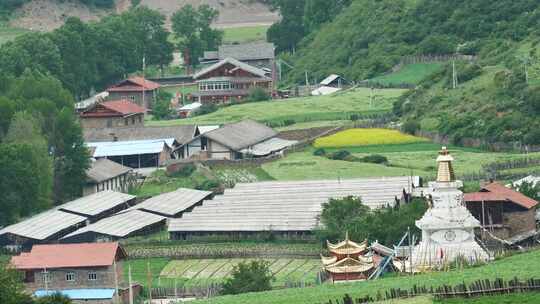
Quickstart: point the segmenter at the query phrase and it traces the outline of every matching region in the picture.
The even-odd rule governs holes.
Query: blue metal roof
[[[87,300],[108,299],[112,299],[115,293],[115,289],[69,289],[65,290],[47,290],[49,291],[42,290],[38,290],[33,294],[37,297],[42,297],[55,294],[56,293],[60,293],[65,296],[73,300]]]

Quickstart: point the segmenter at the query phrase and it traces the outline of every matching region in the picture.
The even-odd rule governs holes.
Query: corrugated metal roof
[[[218,129],[205,133],[204,136],[237,151],[262,142],[277,135],[277,132],[263,124],[261,124],[252,120],[245,120],[240,122],[226,125]]]
[[[64,204],[58,207],[61,210],[81,214],[87,216],[95,216],[124,204],[136,198],[135,196],[123,193],[108,190],[106,191],[98,192],[75,200]],[[127,209],[129,206],[125,205]]]
[[[321,85],[325,85],[325,86],[330,84],[337,79],[342,77],[336,74],[332,74],[320,82]]]
[[[93,232],[116,237],[126,237],[132,233],[164,220],[165,217],[138,210],[129,210],[131,211],[122,212],[110,217],[101,220],[97,222],[82,228],[62,238],[63,239],[68,239],[71,237],[76,236],[88,232]]]
[[[87,143],[87,146],[95,149],[93,157],[104,157],[128,155],[151,154],[161,153],[166,147],[172,147],[175,140],[174,138],[168,138],[166,139],[142,140],[114,142],[99,142]]]
[[[198,127],[200,134],[204,134],[211,131],[218,129],[221,126],[217,125],[208,125],[206,126],[198,126]]]
[[[195,190],[191,189],[180,188],[175,191],[162,194],[151,198],[139,204],[132,207],[131,209],[136,209],[145,210],[173,217],[179,213],[182,212],[208,197],[212,194],[212,192]]]
[[[86,172],[89,181],[96,183],[99,183],[123,175],[133,170],[128,167],[122,166],[122,165],[104,158],[93,161],[90,168]]]
[[[39,290],[35,291],[34,296],[38,297],[42,297],[52,295],[59,293],[73,300],[95,300],[112,299],[115,293],[115,289],[68,289],[66,290]]]
[[[244,60],[271,59],[275,59],[275,47],[273,43],[263,42],[253,42],[251,43],[236,44],[220,45],[218,53],[219,59],[224,59],[228,57],[231,57],[241,61]]]
[[[324,95],[328,95],[336,92],[341,90],[341,88],[336,88],[327,86],[323,86],[316,89],[311,92],[311,95],[316,96]]]
[[[194,125],[180,125],[178,126],[152,127],[139,127],[105,128],[99,128],[83,129],[83,135],[86,142],[113,142],[115,137],[120,142],[125,141],[148,140],[158,140],[170,138],[175,138],[177,142],[183,144],[194,138],[196,126]]]
[[[287,140],[279,138],[274,137],[257,144],[256,144],[250,148],[244,149],[240,152],[244,153],[248,153],[257,156],[264,156],[284,149],[297,143],[297,141],[293,140]]]
[[[202,104],[198,102],[194,102],[194,103],[187,104],[181,107],[179,110],[192,110],[200,108],[202,105]]]
[[[15,235],[37,240],[45,240],[54,235],[70,227],[83,223],[87,220],[86,217],[60,211],[56,209],[44,212],[15,224],[6,227],[0,231],[0,235],[8,233]]]
[[[227,189],[223,195],[217,196],[212,200],[204,201],[203,205],[177,219],[171,219],[169,226],[169,232],[188,232],[205,231],[209,232],[232,231],[310,231],[319,226],[319,217],[322,210],[322,204],[326,203],[331,198],[340,198],[348,196],[359,196],[364,204],[374,209],[388,205],[394,206],[396,197],[401,198],[404,190],[410,193],[413,183],[417,183],[418,177],[405,177],[342,180],[278,182],[240,183],[232,189]]]

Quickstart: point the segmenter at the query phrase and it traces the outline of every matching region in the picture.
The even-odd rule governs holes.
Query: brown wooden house
[[[536,210],[538,202],[516,191],[497,183],[491,183],[481,188],[480,192],[468,193],[464,195],[464,200],[468,209],[476,219],[480,221],[482,228],[490,232],[480,231],[480,235],[485,238],[492,238],[490,234],[498,238],[505,240],[511,244],[523,241],[536,235]]]
[[[80,114],[80,122],[83,129],[98,129],[124,127],[139,127],[144,125],[144,117],[146,109],[136,104],[126,100],[116,100],[114,101],[109,101],[98,103],[94,105]]]
[[[160,84],[146,79],[142,77],[131,77],[133,78],[126,79],[108,88],[107,91],[109,94],[106,99],[109,100],[127,100],[147,109],[152,109],[152,107],[157,98],[158,89],[160,88]]]
[[[240,101],[248,96],[251,90],[258,87],[264,89],[268,94],[272,94],[273,88],[273,83],[271,73],[259,68],[255,67],[232,58],[226,58],[200,71],[193,76],[198,86],[198,91],[192,94],[194,102],[198,102],[203,104],[216,103],[227,103],[232,100],[236,100]]]

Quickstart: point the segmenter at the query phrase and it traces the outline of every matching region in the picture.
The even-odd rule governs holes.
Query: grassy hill
[[[370,294],[375,296],[378,291],[383,292],[391,288],[411,288],[415,285],[439,286],[445,284],[450,284],[454,285],[471,282],[481,279],[491,279],[498,278],[509,279],[516,277],[525,279],[540,276],[540,251],[536,250],[531,252],[520,254],[492,262],[487,265],[461,270],[454,270],[446,272],[436,272],[411,276],[383,278],[375,281],[331,285],[327,284],[309,288],[277,290],[259,293],[251,293],[234,296],[225,296],[193,302],[199,304],[207,303],[216,304],[242,304],[246,303],[271,304],[309,304],[322,303],[329,300],[335,300],[347,293],[354,297]],[[421,303],[428,303],[432,302],[424,298]],[[415,303],[412,299],[402,303]]]
[[[222,108],[213,113],[186,119],[162,121],[149,121],[147,125],[169,125],[192,124],[220,124],[239,121],[248,118],[278,126],[283,124],[287,121],[294,123],[317,121],[348,120],[354,114],[366,116],[384,113],[389,113],[393,103],[405,90],[393,89],[377,90],[373,104],[370,103],[371,89],[355,89],[351,91],[337,93],[332,95],[289,99],[233,105]]]
[[[404,66],[398,71],[393,73],[387,74],[370,79],[371,81],[385,85],[415,84],[419,84],[422,80],[436,72],[442,69],[442,63],[418,63],[416,64],[409,64]]]

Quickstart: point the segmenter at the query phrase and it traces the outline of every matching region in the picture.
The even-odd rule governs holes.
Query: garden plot
[[[173,260],[166,265],[161,272],[160,277],[170,279],[178,279],[185,282],[189,285],[204,282],[218,282],[222,281],[229,276],[234,266],[241,262],[250,262],[257,259],[245,259],[235,258],[233,259],[199,259]],[[321,263],[319,259],[300,259],[280,258],[278,259],[262,259],[268,262],[270,266],[270,270],[273,274],[275,279],[274,284],[279,287],[287,282],[314,282],[321,267]]]

